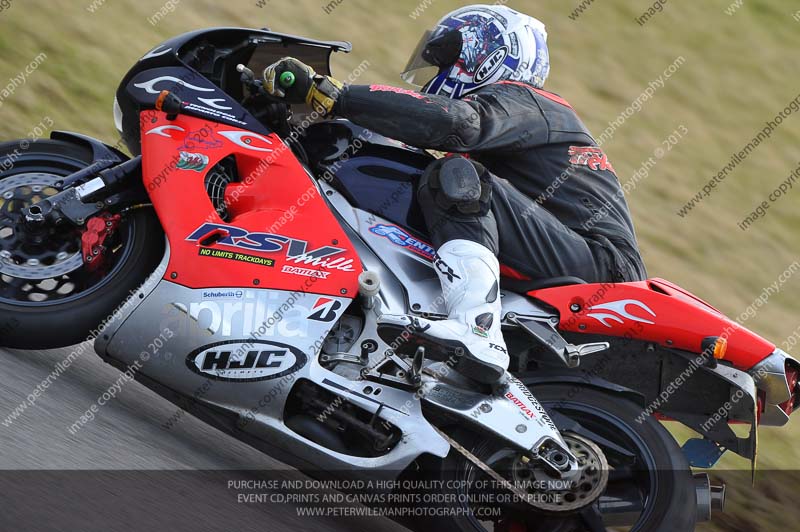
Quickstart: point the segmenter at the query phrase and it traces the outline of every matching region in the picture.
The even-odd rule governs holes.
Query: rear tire
[[[647,494],[647,500],[636,524],[613,529],[634,532],[694,532],[696,523],[696,493],[695,484],[689,465],[672,435],[652,416],[638,422],[642,409],[629,400],[590,388],[581,387],[579,393],[575,393],[573,387],[553,384],[538,386],[531,390],[547,411],[571,412],[574,420],[578,411],[584,412],[586,417],[578,421],[588,428],[590,415],[595,415],[600,427],[607,423],[604,433],[592,425],[591,429],[618,444],[611,436],[618,431],[626,432],[631,441],[636,441],[650,453],[646,460],[649,464],[646,471],[655,482],[649,482],[656,488]],[[555,516],[529,511],[524,518],[504,516],[494,529],[532,532],[575,532],[589,529],[581,516]],[[463,532],[481,532],[492,530],[491,525],[465,514],[467,509],[463,504],[453,503],[446,511],[451,515],[402,523],[414,530],[451,530]],[[474,466],[459,452],[452,450],[446,459],[430,459],[423,463],[423,480],[441,481],[443,486],[458,484],[471,476],[469,472]],[[460,427],[453,427],[446,431],[475,455],[483,460],[499,451],[485,437]],[[466,494],[462,491],[446,490],[456,500]],[[516,524],[509,524],[509,519]]]
[[[88,340],[91,331],[112,314],[115,310],[153,271],[163,256],[165,236],[153,211],[140,209],[132,212],[125,217],[117,230],[121,235],[124,248],[117,251],[120,255],[113,266],[101,280],[83,293],[50,302],[15,301],[0,297],[0,346],[25,349],[45,349],[62,347]],[[65,176],[93,163],[91,150],[82,146],[62,141],[38,140],[23,151],[19,141],[0,144],[0,161],[13,160],[13,167],[0,173],[0,187],[4,178],[34,172]],[[7,283],[6,276],[0,276],[0,282]]]

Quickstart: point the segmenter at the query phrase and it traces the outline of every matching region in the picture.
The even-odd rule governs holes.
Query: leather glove
[[[328,76],[318,75],[313,68],[294,58],[286,57],[266,68],[263,73],[265,90],[274,97],[283,99],[288,103],[300,104],[305,103],[312,107],[315,111],[326,116],[332,113],[338,97],[344,86],[340,81]],[[290,86],[286,86],[281,82],[287,78],[294,80]],[[284,76],[288,71],[292,76]]]

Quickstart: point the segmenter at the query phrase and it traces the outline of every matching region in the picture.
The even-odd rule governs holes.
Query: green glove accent
[[[314,111],[325,116],[331,114],[340,92],[344,88],[343,84],[331,77],[318,75],[311,67],[296,59],[287,57],[271,65],[264,70],[264,87],[267,92],[274,97],[284,99],[287,103],[294,104],[305,103],[311,106]]]
[[[287,89],[292,87],[295,83],[296,79],[295,75],[290,71],[286,71],[281,74],[280,79],[280,84],[283,88]]]

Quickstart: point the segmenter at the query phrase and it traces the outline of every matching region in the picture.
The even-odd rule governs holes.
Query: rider
[[[338,115],[383,135],[419,147],[460,154],[438,160],[426,170],[418,186],[418,197],[437,254],[434,261],[443,289],[449,319],[440,321],[384,315],[378,320],[382,338],[411,326],[416,338],[442,346],[463,348],[457,367],[459,372],[484,383],[496,383],[508,367],[509,359],[501,331],[498,255],[510,273],[536,279],[570,276],[592,283],[636,281],[647,278],[629,211],[614,169],[572,107],[562,97],[541,89],[550,70],[545,27],[540,21],[504,6],[475,5],[456,10],[443,18],[432,31],[426,32],[402,77],[410,83],[425,81],[420,92],[383,85],[344,85],[331,77],[319,75],[295,58],[284,58],[264,71],[266,91],[291,103],[307,103],[324,115]],[[287,70],[294,74],[296,84],[284,90],[278,81]]]

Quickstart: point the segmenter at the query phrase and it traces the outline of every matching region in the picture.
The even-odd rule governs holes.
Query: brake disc
[[[70,243],[54,237],[51,233],[43,238],[49,246],[38,244],[31,246],[24,229],[26,224],[21,209],[58,193],[57,184],[64,178],[44,173],[33,172],[11,176],[0,180],[0,274],[16,278],[36,281],[56,278],[80,269],[84,264],[79,243],[75,250],[70,250]],[[31,247],[37,248],[34,252]]]
[[[542,512],[563,514],[576,512],[591,505],[600,497],[607,487],[609,475],[609,465],[602,450],[592,442],[574,433],[561,434],[573,454],[578,460],[578,471],[577,480],[563,481],[548,475],[542,466],[526,460],[521,456],[516,460],[512,470],[513,481],[506,479],[487,464],[438,428],[433,428],[458,452],[474,465],[483,471],[502,487],[512,493],[521,501]]]
[[[539,464],[525,463],[521,460],[517,460],[512,468],[512,474],[517,485],[531,484],[535,487],[531,492],[543,495],[537,498],[536,507],[549,513],[573,513],[591,505],[600,497],[607,487],[609,475],[609,466],[603,451],[593,442],[574,433],[566,432],[562,436],[570,451],[578,460],[578,472],[572,479],[566,481],[552,478]]]

